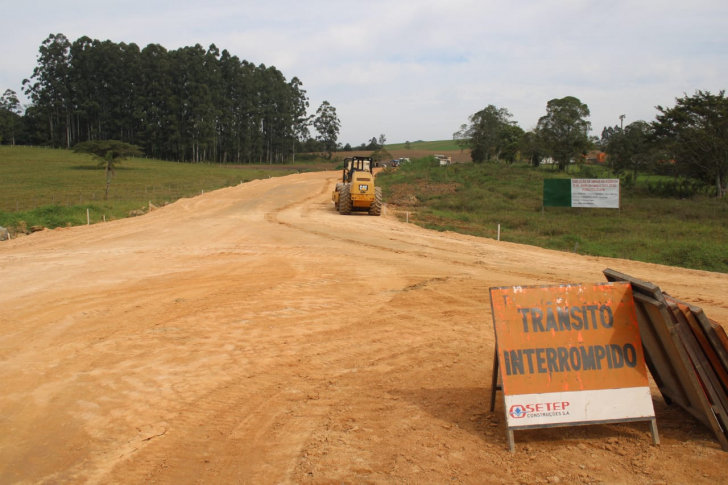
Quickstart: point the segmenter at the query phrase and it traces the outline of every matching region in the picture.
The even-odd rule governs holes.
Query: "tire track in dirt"
[[[685,481],[714,484],[727,472],[708,434],[658,401],[659,419],[665,423],[662,448],[654,449],[636,424],[522,433],[516,457],[506,451],[502,413],[487,413],[494,338],[487,294],[489,286],[601,280],[601,269],[627,262],[579,256],[448,233],[436,233],[386,217],[339,216],[327,200],[334,176],[321,172],[255,182],[183,200],[137,219],[36,234],[0,247],[0,267],[6,268],[8,291],[0,293],[0,367],[6,388],[0,398],[0,424],[11,431],[0,437],[0,482],[173,483],[424,483],[545,482],[556,475],[564,483]],[[721,320],[728,277],[629,262],[629,269],[688,300],[696,285],[710,317]]]
[[[320,227],[323,219],[327,222],[331,219],[320,216],[334,214],[334,219],[339,217],[333,209],[329,210],[332,205],[326,201],[313,205],[314,201],[328,198],[336,179],[331,177],[317,194],[298,201],[293,202],[266,214],[266,220],[298,231],[360,247],[389,252],[406,257],[415,257],[453,265],[471,270],[479,264],[484,264],[483,260],[494,256],[493,251],[486,251],[474,244],[466,248],[464,243],[448,245],[444,256],[440,245],[453,233],[443,235],[422,229],[413,225],[407,228],[421,231],[423,236],[418,240],[418,244],[413,244],[411,237],[398,237],[394,234],[387,233],[387,237],[381,239],[403,245],[403,250],[388,246],[384,242],[377,244],[365,241],[360,238],[349,238],[339,235],[344,232],[341,228],[347,226],[332,224],[333,232],[328,232],[312,229],[307,221],[309,214],[317,215]],[[508,274],[512,276],[523,276],[532,284],[543,284],[560,282],[559,277],[533,279],[533,273],[518,273],[509,269]],[[305,211],[305,220],[294,222],[281,220],[281,215],[293,209]],[[369,224],[379,230],[383,229],[377,221],[386,220],[385,224],[399,226],[390,218],[375,218]],[[367,219],[372,216],[358,214],[345,217],[359,219]],[[435,242],[424,242],[435,238]],[[454,259],[455,255],[465,259]],[[423,252],[423,248],[431,252]],[[507,264],[508,260],[500,262]],[[489,266],[494,263],[489,260]],[[322,212],[321,206],[326,207]]]

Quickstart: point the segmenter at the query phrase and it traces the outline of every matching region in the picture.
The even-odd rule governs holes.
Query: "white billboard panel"
[[[572,179],[571,188],[571,207],[600,208],[620,208],[620,190],[619,179]]]

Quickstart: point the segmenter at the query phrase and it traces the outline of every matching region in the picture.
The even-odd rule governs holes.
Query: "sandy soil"
[[[653,393],[662,445],[652,446],[646,423],[592,426],[516,432],[517,454],[507,452],[501,399],[494,414],[488,411],[494,339],[488,294],[490,286],[604,281],[601,270],[610,267],[656,283],[676,297],[702,306],[711,318],[728,323],[728,275],[571,254],[423,229],[396,221],[393,216],[337,215],[329,198],[339,172],[319,172],[253,182],[181,201],[142,217],[91,226],[43,232],[0,244],[0,383],[0,483],[645,483],[716,483],[728,481],[728,458],[705,428],[678,408],[667,407],[657,391]]]

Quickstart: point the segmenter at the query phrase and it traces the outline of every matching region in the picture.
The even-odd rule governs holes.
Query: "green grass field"
[[[455,164],[445,167],[435,166],[430,158],[415,161],[378,176],[378,183],[384,188],[386,201],[402,210],[411,211],[410,220],[434,230],[450,230],[494,239],[500,223],[502,240],[585,254],[615,257],[728,273],[728,202],[702,196],[686,199],[656,197],[642,190],[623,190],[622,210],[551,208],[541,211],[543,178],[577,176],[609,176],[598,169],[586,167],[580,170],[599,173],[582,173],[560,174],[547,167],[535,168],[525,165],[479,164]],[[300,171],[332,168],[331,164],[284,166],[247,166],[243,169],[229,166],[201,164],[185,164],[144,159],[129,159],[120,164],[107,201],[103,199],[105,186],[104,172],[89,157],[64,150],[0,146],[0,225],[15,230],[36,225],[50,227],[85,224],[88,208],[92,223],[127,217],[130,211],[147,206],[149,202],[157,205],[250,180],[290,174]],[[640,176],[644,182],[665,179],[658,177]],[[441,145],[432,151],[447,149]]]
[[[379,175],[376,181],[384,188],[385,200],[391,204],[398,204],[401,211],[410,211],[410,221],[431,229],[448,230],[491,238],[496,238],[498,224],[501,224],[501,240],[584,254],[621,258],[728,273],[728,201],[701,196],[685,199],[655,197],[642,190],[623,190],[621,211],[610,209],[547,208],[542,214],[543,179],[555,177],[570,177],[547,168],[534,168],[528,165],[482,164],[455,164],[445,167],[433,166],[431,161],[423,159],[401,166],[398,170]]]
[[[86,223],[86,208],[91,214],[91,223],[126,217],[131,210],[140,209],[151,203],[157,205],[209,191],[256,179],[286,175],[300,171],[330,168],[327,164],[315,164],[290,166],[280,165],[231,166],[179,163],[137,158],[125,160],[118,166],[116,176],[112,183],[108,199],[104,200],[106,182],[104,172],[88,155],[76,154],[68,150],[0,146],[0,226],[11,228],[39,225],[51,228]]]

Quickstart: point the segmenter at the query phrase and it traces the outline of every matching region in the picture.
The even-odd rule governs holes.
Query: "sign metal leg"
[[[655,445],[659,445],[660,441],[656,422],[656,418],[655,420],[654,418],[650,420],[650,425],[653,443]]]
[[[497,346],[495,347],[494,358],[492,376],[491,389],[490,412],[494,412],[495,408],[496,392],[498,388],[499,365],[498,364],[498,350]]]
[[[507,437],[508,441],[509,449],[512,454],[515,454],[515,445],[514,434],[513,430],[509,429],[507,429]]]

